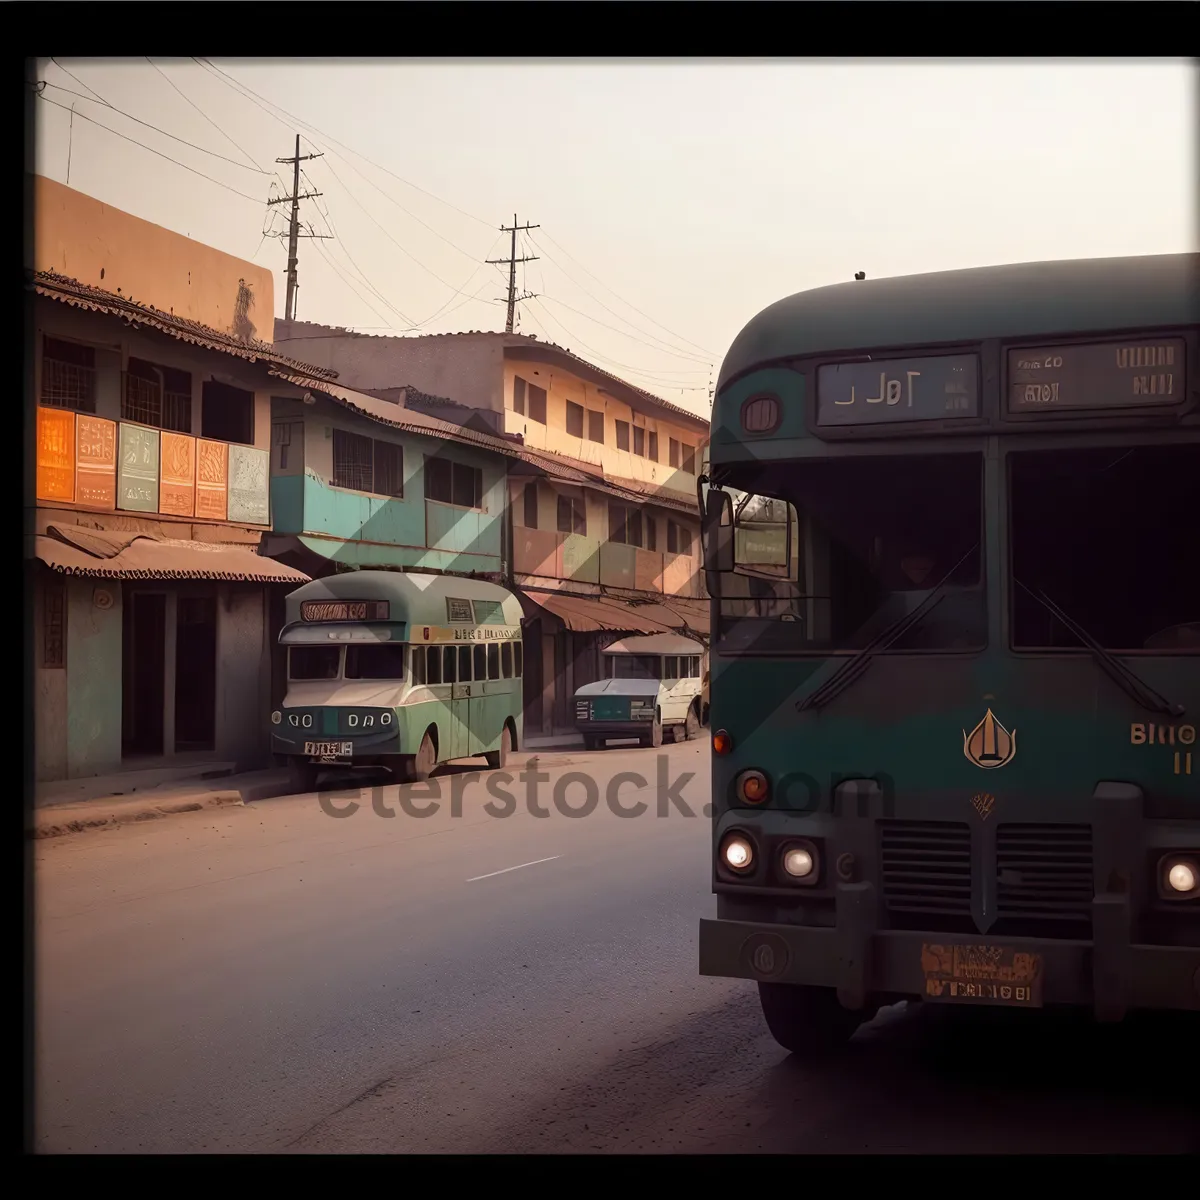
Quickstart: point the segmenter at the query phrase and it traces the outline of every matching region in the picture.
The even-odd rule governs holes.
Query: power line
[[[345,285],[352,294],[381,320],[385,320],[384,315],[377,310],[373,304],[365,297],[361,293],[352,281],[342,271],[326,250],[317,243],[318,251],[336,275]],[[392,325],[384,325],[379,328],[394,329]]]
[[[52,63],[81,86],[98,98],[101,103],[107,105],[108,103],[99,93],[81,80],[77,76],[51,56],[49,61]]]
[[[76,112],[76,116],[97,126],[154,154],[233,193],[258,205],[262,203],[261,198],[251,196],[233,187],[167,155],[82,113]],[[38,96],[42,101],[66,111],[72,111],[66,106],[42,96]]]
[[[281,107],[267,100],[207,60],[198,58],[194,60],[210,68],[236,88],[241,90],[275,119],[285,124],[277,115],[263,105],[269,105],[283,113],[292,121],[313,131],[326,140],[338,146],[400,182],[477,222],[490,228],[490,222],[397,175],[392,171],[313,126],[308,124]]]
[[[659,323],[608,287],[568,252],[549,235],[545,234],[546,239],[552,243],[562,253],[593,279],[623,303],[665,332],[711,357],[717,357],[714,352],[676,333]]]
[[[244,156],[250,161],[251,165],[260,170],[257,163],[251,155],[239,144],[199,106],[182,91],[159,66],[146,56],[147,61],[177,93]]]
[[[83,99],[91,103],[99,103],[118,114],[196,151],[206,154],[244,170],[252,170],[261,174],[272,174],[256,166],[248,167],[244,164],[191,142],[132,115],[107,102],[98,101],[81,93],[45,81],[45,86]]]

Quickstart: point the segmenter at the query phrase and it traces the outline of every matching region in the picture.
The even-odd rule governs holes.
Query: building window
[[[529,529],[538,529],[538,485],[532,482],[525,485],[523,496],[523,522],[525,527]]]
[[[52,669],[65,668],[66,632],[66,589],[62,581],[50,580],[43,585],[43,642],[42,667]]]
[[[131,357],[128,362],[122,405],[122,415],[124,419],[180,433],[191,433],[192,379],[190,373]]]
[[[461,507],[482,509],[482,469],[441,458],[425,458],[425,499]]]
[[[690,556],[692,548],[692,538],[691,531],[686,527],[668,519],[667,548],[669,553],[676,553]]]
[[[70,409],[75,411],[95,413],[95,350],[91,347],[44,336],[41,387],[41,402],[44,406]]]
[[[530,383],[528,389],[528,419],[546,425],[547,407],[547,395],[546,390]]]
[[[652,461],[657,463],[659,461],[658,444],[658,436],[657,432],[651,431],[648,436],[648,452],[647,457]]]
[[[255,412],[254,393],[213,380],[203,382],[202,392],[201,434],[203,438],[250,445],[254,445]]]
[[[526,410],[526,381],[520,377],[514,377],[513,390],[513,408],[516,413],[524,415]]]
[[[600,444],[604,444],[604,415],[602,411],[588,410],[588,440]]]
[[[657,548],[657,523],[655,517],[648,512],[645,515],[645,548],[650,551],[656,552]]]
[[[645,438],[646,432],[644,428],[636,426],[632,430],[633,436],[633,454],[640,456],[645,457]]]
[[[641,510],[610,502],[609,509],[609,541],[624,544],[641,547],[643,543],[642,534],[642,515]]]
[[[681,452],[681,469],[686,473],[694,476],[696,474],[695,457],[695,447],[684,443],[680,446]]]
[[[586,534],[586,512],[584,499],[559,495],[557,499],[557,525],[558,531],[563,533]]]
[[[566,405],[566,431],[570,436],[582,439],[584,431],[584,408],[580,405],[567,400]]]
[[[678,468],[680,464],[680,443],[673,438],[669,440],[669,456],[668,463],[671,468]]]
[[[403,446],[335,428],[333,432],[333,472],[331,482],[335,487],[398,498],[403,498]]]
[[[630,447],[630,425],[627,421],[615,420],[616,434],[616,445],[619,450],[629,451]]]

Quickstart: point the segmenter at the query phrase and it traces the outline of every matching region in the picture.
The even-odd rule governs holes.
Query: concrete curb
[[[123,825],[208,809],[244,805],[251,802],[289,794],[287,782],[263,780],[245,784],[238,788],[184,792],[158,796],[120,797],[46,807],[33,813],[33,825],[28,834],[33,840],[115,828]]]

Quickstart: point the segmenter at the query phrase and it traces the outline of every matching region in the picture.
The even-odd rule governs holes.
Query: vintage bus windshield
[[[607,677],[617,679],[661,680],[662,676],[660,656],[655,655],[609,655]]]
[[[289,648],[288,659],[288,679],[299,681],[330,680],[338,678],[341,652],[341,647],[326,646],[297,645]]]
[[[357,643],[346,646],[345,679],[356,679],[400,681],[405,678],[405,645],[401,643]]]
[[[730,467],[724,480],[731,489],[745,489],[734,502],[736,572],[722,577],[718,645],[725,652],[769,653],[851,651],[859,649],[944,582],[945,593],[934,611],[889,648],[893,651],[970,650],[986,644],[986,605],[982,582],[983,456],[975,452],[888,457],[868,456]],[[788,566],[787,541],[793,544]]]

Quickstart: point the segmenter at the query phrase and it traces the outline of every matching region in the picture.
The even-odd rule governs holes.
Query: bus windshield
[[[608,660],[608,678],[619,679],[661,680],[661,661],[658,655],[609,655]]]
[[[346,646],[345,679],[354,679],[399,681],[405,678],[405,645],[401,643],[357,643]]]
[[[735,571],[722,575],[718,642],[725,653],[822,653],[860,650],[943,584],[936,606],[887,648],[894,652],[978,649],[986,643],[986,602],[982,585],[983,457],[978,453],[947,453],[933,455],[867,456],[730,466],[721,481],[733,491]]]
[[[329,680],[338,678],[341,647],[300,645],[290,647],[288,657],[288,670],[289,678],[296,681]]]

